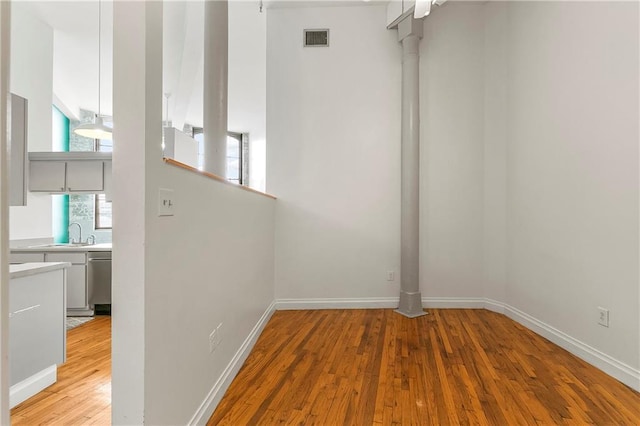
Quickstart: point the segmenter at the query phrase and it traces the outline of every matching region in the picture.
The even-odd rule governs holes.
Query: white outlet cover
[[[159,188],[158,205],[158,216],[173,216],[175,203],[174,198],[174,191],[171,189]]]
[[[599,324],[605,327],[609,327],[609,310],[601,307],[598,307],[599,314],[599,318],[598,323]]]

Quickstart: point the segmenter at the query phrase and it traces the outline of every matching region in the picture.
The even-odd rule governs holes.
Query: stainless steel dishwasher
[[[112,255],[111,251],[90,252],[88,254],[88,281],[89,303],[97,313],[110,313],[111,303],[111,261]]]

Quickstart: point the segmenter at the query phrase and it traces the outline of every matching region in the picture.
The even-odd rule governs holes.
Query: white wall
[[[639,369],[640,325],[638,243],[638,5],[634,3],[496,2],[448,2],[425,20],[425,36],[421,44],[421,292],[429,298],[490,298],[513,308],[620,363]],[[375,7],[270,9],[267,28],[267,68],[268,190],[279,196],[276,218],[276,298],[363,298],[396,296],[397,288],[384,283],[384,270],[398,264],[400,47],[392,30],[383,35]],[[330,49],[302,49],[300,37],[304,28],[331,28]],[[611,327],[597,325],[597,306],[611,309]]]
[[[476,297],[482,295],[483,241],[482,229],[483,219],[483,141],[484,64],[482,31],[484,26],[482,3],[462,3],[450,2],[436,9],[424,22],[424,36],[420,46],[421,170],[421,245],[421,292],[425,297]]]
[[[28,99],[28,151],[51,151],[52,141],[52,106],[53,32],[51,28],[33,15],[24,3],[17,2],[12,5],[11,28],[11,74],[10,91]],[[10,240],[52,237],[51,196],[46,194],[40,195],[28,192],[27,207],[10,207]]]
[[[229,51],[228,126],[229,131],[249,133],[250,147],[250,176],[249,187],[265,191],[266,163],[266,40],[267,12],[260,13],[257,2],[231,1],[229,5]]]
[[[483,194],[484,198],[483,221],[483,277],[484,297],[498,301],[506,301],[507,271],[507,203],[507,121],[508,105],[507,101],[508,85],[508,74],[507,51],[508,40],[506,36],[508,6],[508,2],[487,2],[484,6],[485,31],[484,36],[484,106],[483,110],[484,120],[484,157]]]
[[[198,410],[245,340],[274,299],[274,211],[276,201],[163,163],[160,143],[162,94],[160,41],[161,3],[117,2],[114,7],[115,26],[114,51],[114,119],[116,123],[114,139],[120,142],[114,149],[114,166],[113,361],[113,420],[115,424],[187,424]],[[174,217],[158,217],[158,188],[173,189]],[[221,323],[222,341],[213,355],[209,351],[209,334]]]
[[[400,91],[401,51],[394,32],[385,29],[385,6],[369,7],[320,7],[269,9],[267,23],[267,191],[278,196],[276,219],[275,270],[276,298],[346,298],[397,297],[399,277],[400,123]],[[304,28],[330,28],[330,47],[302,48]],[[396,283],[386,282],[387,270],[396,270]]]
[[[258,3],[241,1],[229,1],[228,131],[248,133],[250,144],[250,176],[249,187],[264,191],[265,187],[266,65],[266,9],[260,14]],[[201,127],[203,123],[203,95],[202,91],[203,69],[203,4],[194,2],[183,5],[170,2],[167,7],[169,14],[166,18],[167,23],[174,22],[164,40],[169,44],[164,53],[170,53],[172,58],[165,58],[165,69],[170,74],[165,77],[165,90],[173,94],[170,99],[170,114],[176,127],[182,128],[183,120],[191,125]],[[183,20],[184,26],[175,25]],[[186,7],[186,21],[183,15]],[[182,60],[182,69],[179,65]]]
[[[253,328],[274,299],[273,269],[274,225],[275,200],[255,194],[167,165],[156,171],[152,187],[172,188],[175,195],[175,217],[158,217],[155,211],[148,212],[146,220],[147,232],[146,322],[145,343],[147,347],[145,420],[146,424],[185,424],[196,411]],[[209,351],[209,334],[221,323],[222,343],[212,355]],[[171,393],[167,389],[180,390]]]
[[[504,36],[508,43],[508,107],[507,192],[508,272],[507,303],[636,369],[640,367],[640,345],[638,188],[639,46],[638,3],[612,2],[531,2],[512,4],[508,11],[508,27]],[[606,328],[597,324],[599,305],[611,311],[611,326]]]

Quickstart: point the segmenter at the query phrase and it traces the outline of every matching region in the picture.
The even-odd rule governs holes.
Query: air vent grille
[[[329,47],[329,29],[304,29],[304,47]]]

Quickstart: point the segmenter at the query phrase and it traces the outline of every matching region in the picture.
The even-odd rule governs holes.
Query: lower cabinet
[[[66,361],[66,331],[64,313],[64,269],[58,269],[9,279],[9,331],[10,407],[15,406],[56,381],[56,366]]]
[[[67,315],[72,316],[84,316],[93,315],[93,311],[89,304],[88,283],[87,276],[87,252],[24,252],[12,251],[10,258],[10,263],[47,262],[68,262],[73,265],[67,269]]]
[[[86,274],[86,265],[79,265],[75,264],[67,269],[67,310],[80,309],[89,309],[87,301]]]
[[[88,302],[87,269],[87,256],[86,252],[45,252],[45,261],[50,262],[69,262],[73,265],[67,269],[67,311],[68,315],[92,315]]]

